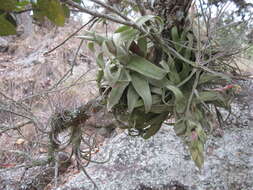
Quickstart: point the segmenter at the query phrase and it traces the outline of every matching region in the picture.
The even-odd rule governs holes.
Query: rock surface
[[[131,137],[123,133],[111,139],[103,149],[97,156],[97,160],[106,159],[110,150],[114,150],[110,161],[102,165],[92,164],[86,169],[101,190],[253,190],[253,129],[252,131],[253,109],[253,88],[252,81],[245,81],[240,84],[242,91],[238,96],[232,108],[234,114],[229,117],[224,131],[222,137],[210,137],[206,144],[205,164],[201,171],[198,170],[191,159],[189,153],[185,148],[181,141],[175,134],[172,127],[168,126],[164,126],[155,136],[148,140],[144,140],[138,137]],[[56,190],[88,190],[93,189],[92,183],[81,173],[75,176],[68,182]]]
[[[206,158],[204,168],[200,172],[195,166],[188,152],[183,145],[170,126],[163,126],[159,133],[147,141],[140,138],[130,137],[123,133],[111,139],[97,157],[100,159],[108,157],[108,151],[113,149],[112,157],[109,162],[102,165],[92,164],[86,169],[101,190],[151,190],[155,189],[168,190],[172,189],[191,190],[252,190],[253,184],[253,134],[251,129],[236,129],[233,131],[225,131],[223,138],[212,138],[208,141],[206,149]],[[91,182],[81,173],[74,177],[67,183],[57,190],[89,190],[94,188]]]
[[[0,170],[0,190],[44,190],[47,185],[54,179],[55,169],[52,165],[46,164],[45,165],[33,167],[27,170],[23,167],[11,170]],[[61,161],[61,164],[59,166],[59,175],[63,174],[67,169],[70,166],[71,162],[66,160],[68,160],[68,155],[60,151],[59,156],[59,161]],[[47,155],[42,155],[35,160],[38,162],[47,162],[46,159],[47,159]]]
[[[7,50],[8,48],[8,41],[3,38],[0,37],[0,52],[3,52]]]

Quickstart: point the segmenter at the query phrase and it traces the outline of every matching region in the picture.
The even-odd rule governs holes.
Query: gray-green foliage
[[[108,36],[99,35],[94,32],[88,32],[83,36],[78,37],[90,41],[88,46],[92,51],[97,48],[97,64],[99,68],[97,79],[99,88],[106,89],[103,93],[107,102],[108,109],[113,111],[122,122],[129,124],[120,127],[129,129],[129,135],[137,135],[147,139],[154,135],[161,127],[163,122],[171,118],[175,119],[174,129],[177,135],[181,137],[188,144],[193,159],[198,167],[202,167],[204,160],[204,145],[206,138],[205,130],[213,124],[207,116],[211,112],[210,105],[226,108],[229,108],[230,99],[233,93],[233,88],[214,90],[206,87],[217,84],[219,82],[228,80],[228,78],[216,72],[206,72],[207,68],[203,69],[197,65],[195,55],[197,51],[193,42],[196,38],[189,28],[181,32],[176,26],[171,29],[170,40],[173,42],[168,45],[179,54],[174,54],[163,40],[159,44],[153,40],[152,36],[162,39],[161,33],[163,29],[163,23],[161,18],[152,16],[138,18],[136,22],[142,31],[136,29],[125,25],[119,27],[112,35]],[[156,48],[163,49],[159,63],[153,60],[154,55],[152,54]]]
[[[193,159],[198,167],[202,167],[204,160],[204,145],[206,138],[206,129],[212,126],[212,118],[213,112],[211,107],[218,107],[229,108],[235,87],[231,85],[222,88],[221,82],[229,82],[229,78],[213,69],[211,62],[204,62],[212,57],[213,47],[209,47],[201,48],[201,41],[196,35],[190,27],[181,27],[175,26],[171,28],[167,29],[167,37],[163,37],[164,23],[160,17],[152,15],[138,17],[132,25],[122,25],[110,36],[104,35],[100,35],[94,32],[86,31],[84,36],[79,36],[79,38],[89,41],[88,46],[92,51],[96,50],[97,53],[96,60],[98,68],[97,79],[97,83],[101,93],[106,101],[108,110],[113,112],[118,119],[125,125],[119,126],[128,129],[130,135],[136,135],[148,139],[157,133],[161,127],[163,123],[169,119],[175,120],[174,127],[176,134],[181,137],[188,145]],[[19,2],[15,0],[0,0],[0,35],[11,35],[16,33],[16,23],[13,17],[12,12],[24,10],[27,4],[32,4],[34,16],[34,20],[41,21],[46,17],[53,23],[59,26],[63,26],[70,13],[68,6],[63,3],[59,0],[37,0],[35,4],[28,1]],[[81,0],[75,0],[76,3],[81,3]]]

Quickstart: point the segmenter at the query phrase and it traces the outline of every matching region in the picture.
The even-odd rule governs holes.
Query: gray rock
[[[97,160],[106,159],[110,150],[113,150],[112,158],[106,163],[102,165],[96,164],[91,164],[86,170],[101,190],[170,190],[174,189],[183,190],[252,190],[253,184],[253,134],[251,129],[240,129],[233,131],[225,131],[224,138],[211,138],[207,143],[206,151],[207,150],[204,168],[200,172],[195,166],[188,152],[180,140],[175,134],[171,126],[164,126],[155,136],[148,140],[145,140],[138,137],[130,137],[123,133],[111,139],[103,149],[97,156]],[[72,190],[76,189],[83,190],[88,190],[93,189],[92,183],[81,173],[74,177],[68,182],[56,190]]]
[[[0,52],[5,52],[8,48],[8,41],[0,37]]]
[[[55,171],[55,169],[53,165],[46,164],[47,160],[47,155],[41,155],[35,160],[38,162],[45,163],[45,165],[33,167],[27,170],[24,167],[18,168],[11,170],[1,170],[0,168],[0,190],[44,190],[47,185],[54,179]],[[59,155],[59,159],[61,162],[59,165],[59,169],[58,171],[60,175],[64,173],[72,162],[66,160],[68,160],[68,155],[60,151]]]

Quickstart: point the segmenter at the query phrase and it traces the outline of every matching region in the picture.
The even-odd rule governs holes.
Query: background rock
[[[5,52],[8,48],[8,41],[3,38],[0,37],[0,52]]]
[[[137,137],[130,137],[123,133],[111,139],[104,148],[97,156],[97,160],[106,159],[110,150],[113,150],[112,158],[106,163],[102,165],[96,164],[92,164],[86,169],[101,190],[158,190],[171,190],[169,189],[196,190],[252,190],[253,184],[253,134],[251,129],[244,129],[226,130],[222,138],[211,138],[207,143],[205,164],[202,171],[198,171],[190,157],[189,153],[174,132],[171,126],[163,126],[159,133],[147,141]],[[74,177],[67,183],[56,190],[72,190],[76,189],[85,190],[89,190],[94,187],[89,180],[81,173]]]
[[[23,168],[25,167],[14,169],[16,170],[8,170],[6,171],[0,170],[0,190],[44,190],[47,185],[54,179],[55,171],[54,165],[50,165],[48,164],[46,165],[33,167],[29,169]],[[66,153],[60,152],[59,155],[59,160],[60,162],[58,171],[60,175],[64,173],[70,165],[72,161],[67,161],[69,157]],[[36,159],[37,162],[47,162],[47,155],[42,155]]]

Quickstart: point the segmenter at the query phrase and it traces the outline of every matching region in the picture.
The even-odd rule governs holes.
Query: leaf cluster
[[[97,63],[98,67],[97,82],[101,95],[105,98],[108,110],[112,111],[116,117],[122,124],[121,128],[128,129],[129,135],[136,136],[140,136],[147,140],[158,132],[164,122],[171,118],[175,119],[174,128],[177,135],[181,137],[188,144],[193,159],[198,167],[202,167],[204,160],[204,145],[206,138],[206,130],[212,128],[213,111],[210,107],[221,107],[229,109],[231,100],[234,92],[234,86],[222,87],[225,83],[231,81],[227,76],[212,70],[211,63],[209,67],[200,65],[196,56],[199,51],[196,47],[196,35],[188,28],[180,31],[175,25],[170,31],[170,39],[164,39],[159,42],[152,39],[162,39],[161,33],[163,30],[163,22],[160,17],[149,15],[138,18],[135,22],[141,30],[125,25],[121,26],[110,36],[87,31],[84,36],[79,36],[79,38],[89,41],[88,46],[93,53],[96,50]],[[208,55],[206,55],[205,59],[208,59]]]

